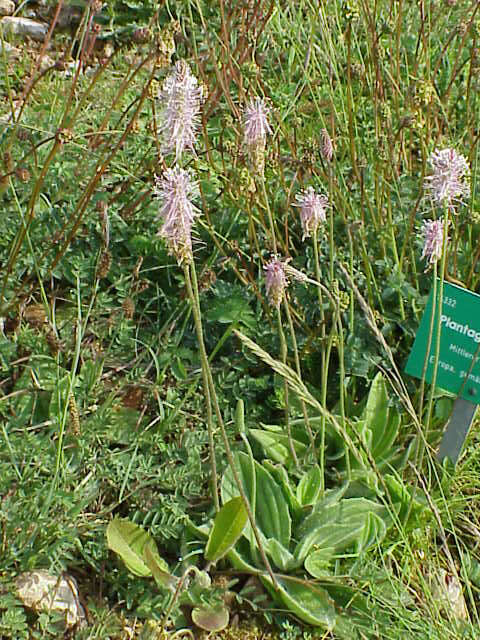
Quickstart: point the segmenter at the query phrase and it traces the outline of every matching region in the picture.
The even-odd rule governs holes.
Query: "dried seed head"
[[[203,94],[196,78],[192,74],[188,65],[185,61],[179,61],[175,66],[174,71],[167,77],[159,94],[162,108],[160,126],[162,137],[162,153],[167,154],[174,150],[177,162],[184,149],[193,150],[196,138],[198,120]]]
[[[333,158],[333,144],[330,136],[327,130],[324,128],[321,132],[320,150],[322,158],[328,162],[331,162]]]
[[[24,167],[18,167],[15,172],[16,177],[22,182],[27,183],[30,179],[30,172]]]
[[[109,244],[110,234],[110,224],[108,212],[108,207],[106,201],[98,201],[96,207],[99,212],[100,222],[101,220],[102,235],[105,248],[108,248]]]
[[[72,130],[67,128],[62,128],[57,130],[56,134],[56,138],[57,142],[61,145],[68,143],[72,141],[74,136]]]
[[[53,356],[55,356],[61,351],[62,347],[61,343],[56,334],[53,327],[48,327],[45,336],[48,345]]]
[[[13,157],[10,151],[5,151],[3,155],[4,166],[7,173],[11,173],[13,170],[14,165],[13,161]]]
[[[26,141],[30,139],[31,135],[29,130],[23,127],[19,127],[16,135],[18,140],[22,141]]]
[[[124,315],[126,319],[132,319],[134,315],[135,311],[135,305],[133,301],[130,297],[126,297],[123,302],[122,304],[122,308]]]
[[[215,283],[217,278],[215,272],[211,269],[206,269],[202,274],[199,283],[199,291],[202,292],[207,290],[211,288]]]
[[[303,233],[303,238],[311,236],[313,232],[317,230],[319,225],[326,220],[326,208],[330,205],[327,197],[314,191],[314,189],[310,186],[296,196],[296,206],[300,207],[300,214]]]
[[[171,253],[176,257],[179,264],[193,260],[191,233],[194,218],[200,213],[191,201],[197,190],[197,186],[186,170],[176,167],[172,169],[167,169],[161,178],[157,178],[154,192],[161,202],[159,215],[163,220],[163,224],[158,234],[165,239]]]
[[[443,220],[428,220],[423,223],[421,232],[423,237],[424,244],[421,258],[427,260],[430,265],[437,261],[442,257],[444,230],[444,224]]]
[[[97,279],[101,279],[105,278],[108,274],[112,263],[112,258],[111,254],[108,249],[104,249],[101,254],[100,257],[97,269]]]
[[[136,293],[139,294],[149,288],[150,284],[151,283],[147,280],[139,280],[136,287]]]
[[[134,280],[138,280],[140,272],[141,267],[144,259],[143,256],[139,256],[139,258],[138,258],[135,266],[132,273],[132,276]]]
[[[148,42],[151,36],[151,33],[147,26],[142,28],[137,28],[134,32],[132,37],[135,43],[143,43]]]
[[[435,203],[441,206],[447,206],[450,210],[454,211],[454,201],[462,201],[462,198],[470,196],[470,186],[469,182],[470,170],[467,160],[464,156],[458,153],[454,149],[449,148],[441,150],[437,150],[430,155],[429,162],[433,168],[433,173],[425,178],[425,185]]]
[[[74,395],[71,393],[69,397],[69,410],[70,424],[72,431],[72,433],[76,436],[80,435],[80,421],[78,409]]]

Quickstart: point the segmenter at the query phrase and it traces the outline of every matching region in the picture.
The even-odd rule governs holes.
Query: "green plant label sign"
[[[480,404],[480,295],[474,293],[458,286],[445,282],[443,289],[443,301],[441,306],[440,327],[440,348],[436,382],[438,386],[454,393],[475,404]],[[427,353],[431,323],[433,303],[433,290],[431,293],[405,369],[407,374],[421,378]],[[435,357],[437,329],[438,308],[436,308],[425,378],[427,382],[431,382]]]

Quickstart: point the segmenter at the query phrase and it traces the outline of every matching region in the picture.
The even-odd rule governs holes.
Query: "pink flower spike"
[[[303,239],[312,235],[313,232],[317,230],[320,223],[326,222],[326,208],[329,207],[329,202],[327,197],[314,191],[314,189],[310,186],[296,196],[296,206],[300,207],[300,215],[303,232]]]
[[[159,95],[161,106],[160,129],[162,136],[162,153],[167,154],[174,150],[176,162],[185,149],[193,150],[196,138],[198,119],[203,95],[197,80],[192,74],[188,65],[185,61],[179,61],[175,66],[174,70],[165,80]]]
[[[284,295],[285,290],[288,284],[285,269],[284,263],[277,258],[274,258],[264,266],[266,274],[266,290],[269,301],[272,306],[279,308]]]
[[[259,97],[255,97],[248,102],[245,108],[243,117],[244,123],[244,137],[245,143],[249,146],[254,146],[260,143],[264,143],[267,135],[273,133],[268,121],[268,114],[270,110],[265,101]]]
[[[422,231],[421,229],[424,241],[424,245],[421,258],[427,260],[431,264],[441,259],[443,247],[444,224],[443,220],[428,220],[423,222]]]
[[[467,160],[464,156],[458,153],[454,149],[448,148],[441,150],[436,150],[430,155],[429,160],[433,170],[433,173],[425,178],[426,187],[430,193],[433,200],[440,206],[446,206],[453,211],[453,204],[454,200],[461,202],[463,197],[468,197],[470,194],[470,186],[469,182],[470,170]]]
[[[159,215],[163,220],[163,224],[158,234],[166,240],[170,252],[176,257],[179,265],[185,261],[189,262],[193,260],[191,232],[194,219],[199,213],[198,209],[193,205],[190,198],[196,193],[197,187],[196,183],[192,181],[189,172],[176,166],[174,169],[167,169],[161,178],[156,179],[157,183],[154,192],[161,202]]]

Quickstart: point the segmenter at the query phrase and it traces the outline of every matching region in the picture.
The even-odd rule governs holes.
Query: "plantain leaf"
[[[256,495],[256,516],[259,527],[266,538],[274,538],[285,547],[289,547],[291,535],[291,519],[288,508],[287,502],[284,496],[281,488],[275,481],[269,472],[259,463],[255,463],[256,479],[257,490]]]
[[[249,498],[251,507],[256,519],[257,526],[265,538],[274,538],[285,547],[289,547],[291,532],[291,517],[288,508],[288,504],[281,487],[267,470],[260,464],[252,459],[245,453],[240,452],[235,455],[236,466],[246,494]],[[224,504],[233,497],[237,497],[239,492],[234,481],[231,469],[227,469],[222,480],[221,493]],[[254,541],[249,526],[244,533],[253,544]]]
[[[334,629],[336,622],[336,615],[333,601],[324,589],[306,581],[287,577],[277,578],[278,590],[274,590],[270,576],[262,576],[261,580],[267,588],[274,599],[278,600],[300,619],[305,622],[312,625],[321,627],[329,631]]]
[[[287,471],[282,465],[275,465],[270,461],[265,459],[262,463],[265,468],[279,485],[287,502],[290,512],[294,521],[300,520],[304,512],[303,506],[301,505],[297,499],[296,494],[292,487]]]
[[[216,562],[225,555],[235,544],[241,535],[248,520],[247,511],[241,497],[236,497],[225,503],[217,514],[216,514],[212,529],[210,533],[205,552],[205,558],[211,562]]]
[[[418,492],[414,493],[411,489],[407,488],[399,476],[395,477],[389,474],[385,474],[384,479],[393,504],[397,511],[397,517],[404,525],[410,528],[419,527],[430,513],[427,502]]]
[[[335,552],[335,549],[331,547],[327,547],[313,551],[306,557],[304,565],[307,572],[315,578],[320,579],[325,578],[326,575],[330,575],[328,571],[328,567]]]
[[[333,548],[337,554],[353,547],[358,554],[384,537],[390,520],[387,509],[381,505],[364,498],[347,498],[315,512],[308,516],[298,529],[298,533],[301,537],[294,554],[297,560],[303,560],[308,556],[313,546],[320,549]]]
[[[152,575],[152,571],[148,566],[144,558],[144,548],[148,544],[153,554],[153,549],[155,549],[156,555],[159,558],[155,543],[149,534],[141,527],[127,520],[116,518],[109,523],[106,533],[108,548],[118,554],[122,559],[128,569],[135,575],[143,577],[148,577]]]
[[[234,457],[237,472],[243,487],[246,496],[249,502],[252,513],[255,514],[256,500],[256,483],[255,462],[253,455],[241,454],[237,453]],[[239,497],[239,491],[237,486],[231,469],[228,467],[223,476],[221,484],[221,493],[222,503],[224,504],[234,497]],[[256,545],[255,537],[250,523],[247,523],[243,533],[250,543],[253,556]]]
[[[270,557],[277,568],[284,572],[290,571],[301,565],[294,557],[291,552],[287,549],[279,542],[275,539],[271,538],[265,541],[264,546],[266,552]]]
[[[253,436],[263,448],[267,456],[276,462],[287,465],[292,464],[292,458],[289,447],[288,436],[281,431],[274,431],[258,429],[249,429],[249,435]],[[302,458],[308,446],[299,440],[292,438],[294,448],[298,456]]]
[[[207,607],[209,606],[195,607],[192,611],[192,619],[196,626],[206,631],[213,632],[219,632],[227,627],[229,620],[229,612],[227,608],[221,604],[216,607]]]
[[[387,530],[387,525],[385,520],[376,513],[371,512],[366,515],[361,536],[359,536],[356,542],[356,548],[357,554],[375,545],[385,537]]]
[[[317,464],[305,474],[304,474],[299,483],[297,489],[296,496],[301,505],[305,506],[315,504],[319,496],[321,489],[321,471],[319,466]]]
[[[394,410],[390,410],[389,419],[383,434],[374,441],[372,448],[372,454],[378,465],[380,465],[391,458],[391,457],[396,451],[392,448],[398,434],[401,422],[401,417],[399,413]]]
[[[383,436],[388,424],[388,396],[385,382],[381,373],[379,371],[373,380],[370,388],[366,405],[363,413],[363,417],[365,424],[365,428],[370,431],[372,440],[366,443],[371,449]]]
[[[178,582],[178,578],[170,574],[168,564],[160,557],[156,544],[152,538],[145,544],[143,550],[143,558],[147,566],[150,570],[154,578],[156,583],[172,589],[174,589]]]
[[[256,479],[254,459],[244,453],[236,453],[234,457],[236,469],[240,478],[244,490],[253,512],[255,511]],[[239,496],[239,491],[230,468],[227,468],[223,476],[221,484],[221,493],[222,503],[225,504],[233,498]]]

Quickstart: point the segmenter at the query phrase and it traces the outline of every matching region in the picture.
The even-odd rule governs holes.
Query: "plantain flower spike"
[[[194,219],[200,213],[191,200],[197,191],[197,184],[192,179],[189,172],[179,167],[165,170],[161,178],[157,177],[154,192],[160,201],[159,217],[163,220],[163,224],[158,234],[165,239],[170,253],[176,257],[178,263],[191,262],[193,258],[191,233]]]
[[[284,263],[276,257],[275,257],[265,265],[266,290],[268,299],[271,306],[279,308],[283,298],[288,283]]]
[[[300,209],[300,215],[303,233],[303,239],[310,236],[317,230],[319,225],[326,221],[326,210],[329,206],[328,198],[324,195],[315,192],[311,186],[296,195],[296,204]]]
[[[248,101],[243,115],[244,133],[244,141],[247,147],[250,157],[253,170],[259,175],[263,175],[265,162],[265,149],[267,134],[271,134],[272,130],[268,121],[268,116],[270,108],[263,99],[258,96]]]
[[[425,220],[422,227],[422,232],[424,243],[422,255],[422,259],[426,259],[430,265],[438,261],[442,256],[444,233],[444,224],[443,220]]]
[[[175,149],[175,158],[177,162],[185,149],[194,150],[198,126],[198,119],[203,98],[203,92],[195,76],[191,73],[189,65],[182,60],[177,62],[172,73],[166,78],[159,94],[161,105],[160,125],[159,126],[162,138],[162,154],[167,155]]]
[[[426,188],[429,192],[433,201],[438,205],[447,207],[450,211],[454,211],[454,201],[461,201],[470,195],[470,185],[469,181],[470,173],[470,169],[466,158],[451,148],[440,150],[436,150],[429,156],[429,162],[432,168],[432,174],[425,178]]]

